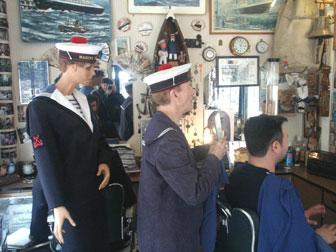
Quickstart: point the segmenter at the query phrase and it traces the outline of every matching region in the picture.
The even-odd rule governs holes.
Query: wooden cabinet
[[[308,209],[308,208],[317,204],[321,204],[322,202],[322,195],[323,191],[322,188],[316,186],[298,177],[294,176],[293,177],[292,182],[298,191],[300,195],[304,208],[304,209]],[[319,225],[323,222],[321,216],[315,216],[310,219],[313,219],[317,221]]]
[[[293,183],[299,192],[302,201],[305,209],[317,204],[321,204],[322,202],[322,188],[321,188],[310,183],[296,176],[294,176],[292,180]]]

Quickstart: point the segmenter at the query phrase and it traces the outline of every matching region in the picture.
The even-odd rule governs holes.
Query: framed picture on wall
[[[265,34],[274,32],[274,30],[278,14],[279,7],[283,1],[279,0],[267,1],[254,1],[253,3],[250,1],[222,0],[210,0],[210,7],[209,24],[210,34],[221,34],[230,33],[232,34],[236,33],[243,34],[241,33],[252,34],[263,33]]]
[[[130,38],[128,37],[117,37],[115,40],[114,47],[115,45],[115,55],[118,56],[122,54],[126,53],[130,51]]]
[[[32,98],[41,93],[43,89],[49,85],[48,61],[35,61],[32,60],[28,61],[22,61],[18,62],[19,87],[20,93],[20,104],[28,104],[32,99]]]
[[[216,69],[217,83],[217,87],[222,87],[245,86],[255,86],[259,85],[259,56],[223,56],[216,58]]]
[[[107,42],[111,41],[112,34],[111,23],[111,0],[85,0],[76,1],[33,1],[36,8],[26,8],[27,1],[20,1],[19,5],[21,24],[21,37],[24,42],[68,42],[72,36],[77,35],[85,36],[91,42]]]
[[[168,13],[170,7],[174,14],[205,14],[206,6],[206,0],[187,0],[189,1],[181,0],[172,0],[174,1],[168,0],[158,1],[136,0],[128,0],[128,7],[129,13],[147,13],[151,14],[158,13],[164,14]]]

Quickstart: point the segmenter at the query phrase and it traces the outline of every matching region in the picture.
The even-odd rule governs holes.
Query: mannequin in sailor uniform
[[[27,111],[27,123],[28,131],[31,137],[37,166],[38,174],[34,187],[33,203],[37,208],[41,206],[44,212],[47,208],[42,206],[46,200],[48,209],[53,211],[55,221],[54,230],[55,237],[62,245],[62,252],[73,251],[106,251],[106,244],[104,224],[104,208],[101,190],[108,184],[110,173],[108,165],[108,147],[99,132],[97,123],[91,115],[89,106],[85,96],[75,89],[78,83],[88,84],[94,74],[94,63],[101,48],[97,46],[86,44],[84,37],[69,43],[60,43],[56,44],[60,54],[61,77],[55,85],[48,88],[48,92],[36,97],[29,105]],[[34,223],[34,218],[39,217],[33,215],[32,227]]]
[[[211,146],[205,157],[203,167],[199,169],[196,168],[196,156],[191,150],[186,139],[178,125],[183,116],[192,109],[192,103],[194,91],[191,86],[189,74],[190,64],[180,66],[157,72],[145,78],[144,82],[150,85],[153,101],[158,105],[157,110],[148,126],[144,137],[138,203],[138,232],[140,251],[181,252],[197,252],[200,248],[200,230],[203,217],[203,209],[204,203],[218,182],[220,171],[219,162],[226,153],[226,142],[217,143]]]

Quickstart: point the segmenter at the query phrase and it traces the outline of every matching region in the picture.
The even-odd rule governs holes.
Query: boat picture
[[[242,14],[255,14],[264,13],[269,11],[272,3],[272,0],[250,0],[246,1],[240,1],[240,3],[236,9],[235,7],[236,10]]]
[[[72,33],[70,32],[77,33],[84,33],[88,31],[88,29],[82,25],[80,21],[78,20],[76,20],[72,22],[68,20],[67,22],[58,26],[60,32],[67,33]]]
[[[101,6],[97,4],[93,3],[89,0],[34,0],[35,3],[37,8],[40,9],[45,10],[50,9],[59,10],[66,11],[64,10],[81,12],[95,14],[100,14],[104,12],[104,7]]]

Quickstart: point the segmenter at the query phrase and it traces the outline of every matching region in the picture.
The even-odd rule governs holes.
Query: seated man
[[[228,201],[232,207],[247,208],[256,212],[260,218],[260,225],[258,241],[258,251],[333,251],[327,244],[333,243],[336,239],[336,225],[325,225],[315,230],[308,224],[310,223],[309,216],[320,213],[325,209],[319,205],[310,209],[305,214],[301,201],[295,188],[288,180],[275,176],[274,173],[276,164],[283,159],[287,151],[288,145],[288,135],[282,125],[287,119],[280,116],[273,116],[261,115],[247,120],[244,131],[249,157],[248,163],[241,164],[240,167],[235,168],[230,177],[230,184],[226,186],[225,193]]]

